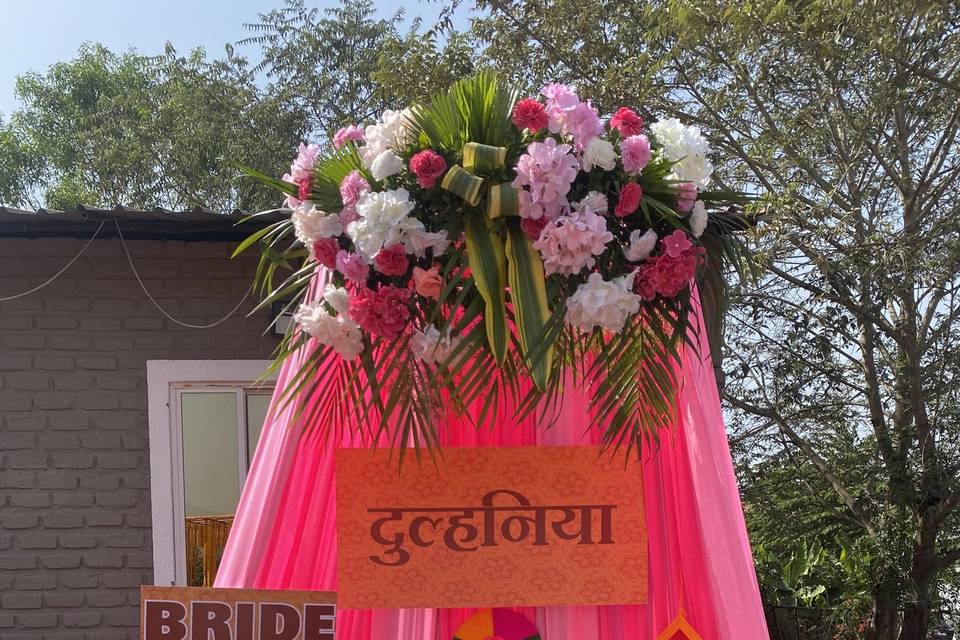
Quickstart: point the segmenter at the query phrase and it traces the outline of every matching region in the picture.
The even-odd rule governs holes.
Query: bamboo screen
[[[213,583],[225,546],[234,517],[230,515],[222,516],[198,516],[186,518],[186,534],[188,581],[188,586],[211,587]]]

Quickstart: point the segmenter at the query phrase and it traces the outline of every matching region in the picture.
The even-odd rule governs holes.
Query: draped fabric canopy
[[[649,599],[646,605],[530,608],[520,610],[534,622],[545,640],[654,640],[682,610],[703,639],[760,640],[768,637],[706,338],[701,325],[699,350],[688,349],[682,356],[679,374],[682,387],[677,425],[643,455],[649,554]],[[216,580],[216,587],[337,590],[336,553],[334,445],[305,437],[291,406],[274,408],[264,428]],[[465,420],[449,420],[441,435],[444,446],[520,446],[597,444],[600,439],[599,427],[584,431],[590,420],[585,396],[569,387],[564,394],[558,422],[542,429],[531,419],[516,423],[505,417],[479,431]],[[372,611],[341,610],[338,617],[338,637],[347,640],[449,640],[475,609],[413,609]],[[278,395],[300,364],[296,355],[284,365],[278,380]],[[338,446],[363,446],[347,439]]]

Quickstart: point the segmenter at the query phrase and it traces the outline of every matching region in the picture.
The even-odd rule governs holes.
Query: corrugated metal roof
[[[36,238],[51,237],[66,237],[89,238],[103,220],[109,221],[101,228],[98,238],[109,238],[118,236],[113,220],[119,225],[124,237],[132,239],[153,239],[227,241],[241,239],[267,224],[283,219],[286,215],[282,211],[272,212],[241,223],[249,214],[238,210],[227,213],[219,213],[199,207],[186,211],[173,211],[161,208],[142,210],[118,206],[111,209],[80,206],[64,211],[41,209],[33,211],[0,206],[0,237]]]

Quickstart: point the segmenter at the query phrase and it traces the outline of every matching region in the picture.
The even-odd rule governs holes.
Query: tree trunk
[[[929,598],[924,596],[916,602],[908,604],[905,609],[904,618],[899,640],[927,640],[930,620],[930,607]]]
[[[896,640],[898,628],[898,609],[896,601],[891,599],[884,595],[877,594],[874,598],[874,608],[873,617],[870,627],[865,636],[865,640]]]

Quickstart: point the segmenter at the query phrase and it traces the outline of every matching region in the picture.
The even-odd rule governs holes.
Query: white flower
[[[577,204],[576,209],[579,213],[588,210],[595,214],[603,215],[607,213],[608,207],[608,201],[605,195],[596,191],[590,191],[586,197]]]
[[[344,288],[336,286],[329,282],[325,287],[323,299],[338,313],[338,317],[342,317],[345,322],[353,322],[349,318],[348,314],[349,308],[349,296],[348,291]]]
[[[651,124],[649,128],[662,147],[665,158],[676,163],[673,167],[673,172],[670,177],[676,180],[693,182],[700,190],[708,185],[714,168],[708,156],[712,152],[708,143],[697,126],[685,126],[675,117]]]
[[[402,111],[386,110],[377,123],[367,126],[364,133],[365,144],[359,148],[359,152],[367,167],[373,170],[374,160],[384,152],[388,150],[398,150],[412,141],[412,134],[410,112],[408,108]]]
[[[358,326],[344,314],[334,317],[329,314],[323,306],[322,302],[307,304],[301,304],[294,316],[294,321],[300,326],[303,331],[323,344],[332,347],[344,360],[352,360],[357,358],[363,350],[362,334]]]
[[[641,297],[632,291],[635,272],[605,282],[599,273],[595,272],[589,276],[588,281],[580,286],[566,301],[567,310],[566,323],[588,331],[598,327],[611,331],[618,331],[622,329],[628,318],[639,310]]]
[[[338,214],[329,214],[310,205],[300,204],[292,213],[291,217],[296,238],[305,246],[310,247],[318,240],[341,235],[343,230]]]
[[[429,325],[425,331],[415,331],[411,338],[411,348],[415,357],[428,364],[443,364],[460,343],[460,338],[449,336],[449,327],[443,335],[434,325]]]
[[[583,156],[583,167],[584,171],[590,171],[595,165],[607,171],[611,171],[615,168],[617,156],[613,144],[608,141],[598,137],[593,137],[587,144]]]
[[[629,246],[623,249],[623,252],[628,261],[635,262],[640,262],[650,256],[656,245],[658,238],[657,233],[650,228],[641,234],[641,230],[637,229],[632,231],[629,238],[630,242]]]
[[[370,169],[373,176],[376,180],[382,180],[388,177],[399,173],[404,167],[403,159],[391,150],[386,150],[377,156],[370,165]]]
[[[347,225],[347,233],[353,241],[356,249],[366,262],[371,263],[373,258],[385,245],[403,242],[406,248],[411,233],[425,230],[422,222],[409,216],[414,206],[409,198],[409,194],[404,188],[379,192],[369,192],[364,194],[358,202],[356,207],[359,218]]]
[[[697,200],[694,205],[689,220],[692,235],[698,239],[705,230],[708,222],[708,214],[703,200]]]
[[[451,242],[446,231],[432,232],[427,232],[423,230],[413,230],[407,234],[405,245],[406,252],[413,254],[418,257],[424,257],[427,249],[432,249],[433,256],[436,257],[445,252]]]

